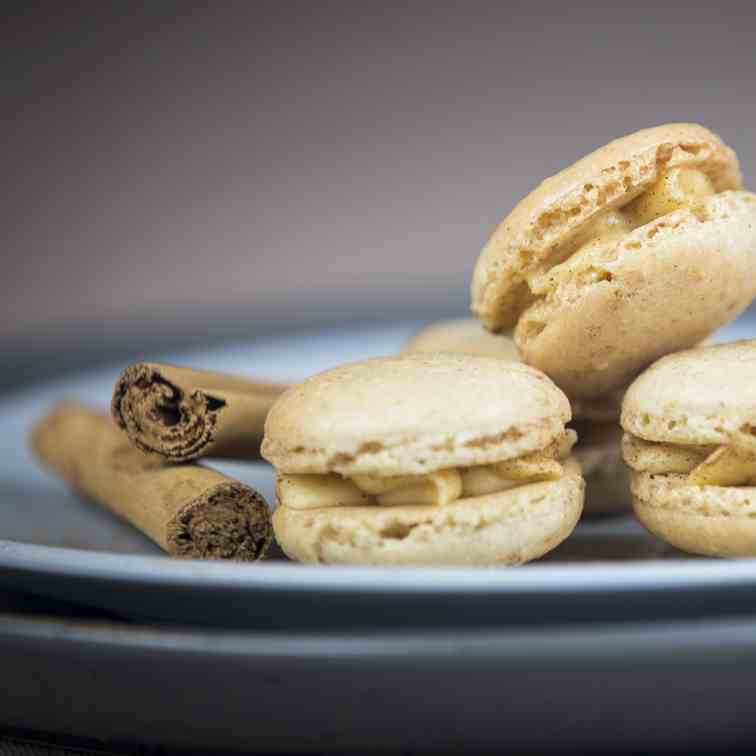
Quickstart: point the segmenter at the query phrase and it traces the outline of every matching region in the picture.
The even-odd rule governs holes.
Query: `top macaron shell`
[[[700,125],[682,123],[645,129],[614,141],[590,154],[563,171],[549,178],[520,202],[495,231],[484,248],[475,269],[471,288],[473,309],[489,329],[496,331],[513,327],[522,311],[532,300],[525,280],[530,270],[548,263],[548,259],[557,247],[573,238],[601,211],[625,205],[658,180],[663,173],[673,168],[684,167],[700,169],[708,175],[717,192],[741,187],[741,176],[736,154],[713,133]]]
[[[634,381],[624,399],[621,422],[624,430],[645,440],[678,444],[727,444],[740,433],[752,435],[756,432],[756,339],[693,349],[670,355],[659,360]]]
[[[271,409],[266,424],[262,455],[282,473],[340,473],[344,475],[369,474],[384,476],[423,474],[447,467],[481,465],[519,456],[544,448],[560,435],[572,415],[566,396],[541,372],[525,365],[493,358],[448,354],[414,354],[388,358],[378,358],[335,368],[310,378],[286,391]]]
[[[401,348],[403,353],[434,352],[448,352],[480,356],[493,357],[518,362],[522,361],[512,338],[506,335],[492,333],[486,330],[477,318],[468,317],[441,321],[423,328]]]

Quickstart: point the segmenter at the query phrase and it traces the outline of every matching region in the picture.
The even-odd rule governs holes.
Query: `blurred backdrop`
[[[485,237],[524,192],[588,150],[629,131],[671,120],[698,120],[721,134],[739,152],[746,177],[756,184],[756,56],[754,52],[756,2],[721,2],[531,3],[141,3],[19,3],[2,24],[6,95],[3,108],[4,192],[0,343],[18,346],[89,332],[93,346],[134,324],[158,330],[212,318],[233,318],[240,328],[305,320],[318,315],[386,317],[396,312],[461,312],[467,308],[470,273]]]

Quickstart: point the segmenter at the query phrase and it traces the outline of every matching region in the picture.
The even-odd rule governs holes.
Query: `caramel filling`
[[[582,283],[594,283],[605,279],[606,272],[589,266],[591,253],[610,243],[615,243],[634,230],[681,208],[694,207],[702,200],[716,193],[713,183],[702,170],[688,168],[675,168],[666,172],[649,188],[623,207],[604,211],[597,216],[570,240],[559,246],[550,258],[546,268],[536,269],[528,278],[531,291],[535,296],[544,296],[554,289],[562,276],[576,273],[580,275]]]
[[[280,504],[296,509],[312,509],[329,507],[374,505],[381,506],[424,505],[441,506],[456,500],[500,492],[519,486],[541,481],[556,480],[563,476],[563,468],[560,462],[568,456],[578,437],[573,430],[567,430],[546,449],[520,457],[488,465],[458,468],[449,468],[418,476],[381,477],[370,475],[358,475],[350,478],[335,474],[278,474],[277,495]]]
[[[646,441],[630,434],[625,434],[623,441],[623,454],[626,464],[636,471],[651,474],[674,474],[687,475],[688,481],[691,485],[729,486],[745,486],[756,485],[756,449],[746,449],[729,445],[685,445]]]

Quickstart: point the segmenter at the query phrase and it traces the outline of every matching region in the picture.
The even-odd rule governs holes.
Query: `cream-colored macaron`
[[[437,321],[422,328],[409,339],[402,347],[402,353],[432,353],[445,352],[498,358],[516,362],[522,362],[514,340],[508,335],[494,334],[486,330],[475,317],[463,317]]]
[[[489,330],[500,331],[515,326],[515,339],[525,361],[545,371],[572,398],[591,398],[621,387],[659,356],[695,345],[744,309],[756,294],[756,195],[740,190],[741,178],[736,154],[713,133],[696,124],[671,124],[641,131],[609,143],[543,183],[515,207],[490,238],[477,262],[472,283],[472,308]]]
[[[756,556],[756,341],[742,341],[688,350],[662,358],[645,371],[629,388],[623,402],[622,425],[625,431],[623,446],[625,461],[631,469],[631,484],[635,511],[641,522],[652,532],[677,548],[693,553],[722,556]]]
[[[273,524],[278,542],[289,557],[303,561],[331,563],[484,565],[521,563],[541,556],[566,538],[576,525],[582,509],[584,484],[577,465],[568,457],[575,433],[564,429],[571,413],[567,398],[543,373],[527,366],[498,359],[454,354],[415,354],[344,365],[308,379],[284,393],[268,414],[261,454],[276,467],[278,502]]]
[[[622,432],[619,423],[622,396],[624,392],[619,390],[597,400],[572,400],[573,428],[578,432],[578,441],[572,452],[581,468],[586,484],[584,516],[614,514],[630,511],[631,505],[628,474],[621,455]],[[492,334],[474,317],[438,321],[423,328],[407,341],[402,349],[403,353],[422,353],[445,352],[493,357],[518,362],[522,360],[510,334]]]

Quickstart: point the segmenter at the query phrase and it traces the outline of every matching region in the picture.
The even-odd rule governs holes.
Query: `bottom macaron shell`
[[[290,558],[309,563],[394,565],[476,565],[519,564],[538,558],[558,545],[572,532],[580,517],[583,505],[584,483],[575,464],[570,462],[561,480],[529,484],[496,494],[458,500],[445,506],[339,507],[300,511],[279,505],[273,516],[274,528],[279,545]]]
[[[633,472],[631,478],[634,511],[641,523],[652,533],[678,549],[695,554],[726,557],[756,557],[756,487],[726,487],[685,485],[683,475],[655,475]]]
[[[576,446],[572,452],[581,467],[586,484],[584,515],[585,517],[627,513],[631,510],[631,500],[629,474],[623,461],[619,442],[599,445]]]

